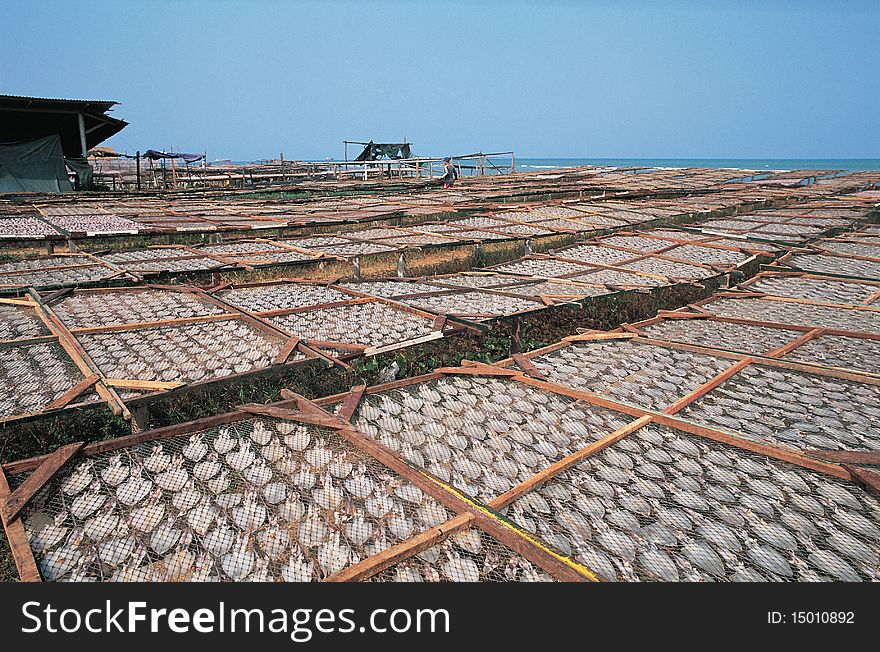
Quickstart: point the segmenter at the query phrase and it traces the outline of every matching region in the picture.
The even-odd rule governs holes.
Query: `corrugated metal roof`
[[[108,111],[119,102],[108,100],[89,100],[57,98],[50,98],[26,96],[8,95],[0,95],[0,106],[6,105],[6,106],[37,103],[57,104],[59,109],[64,105],[81,107],[84,106],[91,106],[101,111]]]

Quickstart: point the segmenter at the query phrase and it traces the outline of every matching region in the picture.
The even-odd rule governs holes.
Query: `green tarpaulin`
[[[93,190],[93,169],[85,158],[80,157],[78,158],[65,158],[64,163],[76,174],[76,179],[75,190]]]
[[[72,190],[65,165],[60,136],[54,135],[36,140],[9,144],[0,144],[0,193],[33,192],[66,192]]]

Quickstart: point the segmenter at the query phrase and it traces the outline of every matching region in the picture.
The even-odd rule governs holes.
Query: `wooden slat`
[[[179,326],[200,323],[208,323],[220,321],[226,321],[236,319],[237,315],[230,313],[165,320],[160,320],[148,322],[136,322],[104,326],[75,328],[70,329],[70,332],[77,335],[82,334],[109,333],[169,326]]]
[[[701,312],[697,313],[691,312],[683,312],[662,310],[657,312],[657,316],[666,319],[705,319],[711,313]]]
[[[7,496],[3,504],[4,520],[8,523],[14,521],[20,512],[29,502],[84,445],[84,442],[77,442],[59,448],[45,458],[38,468],[13,492]]]
[[[366,384],[353,387],[348,394],[336,414],[337,417],[349,423],[362,399],[366,389]]]
[[[78,383],[59,397],[48,404],[44,409],[46,411],[63,408],[76,398],[83,394],[99,381],[99,376],[94,373]]]
[[[443,331],[435,330],[431,333],[411,339],[379,347],[372,347],[366,348],[363,352],[365,356],[371,356],[394,351],[424,343],[435,341],[444,337]]]
[[[574,388],[535,379],[523,375],[516,378],[517,381],[533,387],[578,400],[582,400],[588,403],[638,417],[644,416],[651,411],[633,405],[625,404]]]
[[[99,380],[95,385],[95,389],[101,399],[105,401],[115,415],[120,415],[127,420],[131,420],[131,415],[125,404],[112,388],[106,385],[104,375],[97,366],[93,363],[85,350],[53,311],[43,305],[39,296],[32,288],[27,292],[38,305],[36,309],[38,314],[49,329],[58,338],[58,342],[84,376],[89,376],[95,374],[99,375]]]
[[[53,342],[57,342],[57,336],[53,335],[47,335],[45,336],[41,336],[30,338],[14,340],[0,340],[0,348],[17,347]]]
[[[287,420],[294,420],[324,428],[339,429],[347,424],[329,413],[324,413],[329,416],[307,414],[297,410],[269,405],[247,404],[239,406],[239,410],[251,414]]]
[[[527,375],[540,380],[546,380],[546,376],[534,365],[530,359],[521,353],[514,353],[510,356],[513,360],[523,371]]]
[[[23,523],[20,518],[8,522],[0,509],[0,514],[12,555],[22,582],[41,582],[42,579],[31,549]],[[0,467],[0,503],[5,504],[6,500],[10,493],[10,489],[4,472]]]
[[[33,308],[38,305],[32,301],[23,299],[7,298],[0,298],[0,305],[10,305],[28,307]]]
[[[496,366],[467,360],[462,360],[462,367],[439,367],[434,372],[445,375],[478,375],[507,376],[507,377],[519,375],[520,372],[508,369],[504,369]]]
[[[707,382],[685,396],[675,402],[662,411],[666,414],[674,414],[704,395],[736,374],[755,360],[749,357],[739,361]]]
[[[74,288],[69,287],[67,288],[60,289],[45,295],[42,299],[43,303],[48,306],[60,299],[64,297],[73,292]]]
[[[591,341],[614,340],[621,340],[630,339],[636,336],[635,334],[622,332],[608,332],[603,331],[599,332],[593,332],[585,333],[564,338],[564,342],[578,342]],[[533,351],[532,355],[538,353]]]
[[[90,457],[106,452],[118,450],[146,442],[165,439],[242,420],[248,416],[242,412],[231,412],[223,414],[174,425],[94,443],[86,446],[82,449],[82,455]],[[3,464],[3,470],[12,474],[22,473],[34,470],[46,459],[47,455],[41,455]]]
[[[859,468],[844,464],[843,468],[850,474],[852,481],[867,490],[875,494],[880,494],[880,474],[875,472]]]
[[[324,579],[323,582],[348,582],[361,581],[377,574],[397,563],[413,556],[432,547],[450,536],[471,526],[474,518],[470,513],[459,515],[440,525],[429,529],[385,550]]]
[[[803,452],[809,456],[824,460],[829,462],[850,464],[873,465],[880,466],[880,451],[847,451],[835,450],[807,449]]]
[[[116,388],[140,390],[169,390],[181,387],[186,383],[180,382],[151,381],[132,379],[107,378],[105,381],[108,386]]]
[[[212,287],[207,290],[207,292],[212,293],[216,292],[221,291],[234,285],[230,282],[226,282]]]
[[[785,355],[793,350],[823,334],[825,329],[821,328],[817,328],[811,330],[782,346],[770,351],[765,354],[768,357],[780,357]]]
[[[273,360],[273,364],[284,364],[297,347],[300,341],[299,337],[294,336],[289,338],[282,348]]]
[[[677,418],[673,416],[658,413],[654,415],[654,419],[657,423],[712,440],[780,460],[846,480],[850,480],[850,474],[841,466],[827,463],[807,457],[792,449],[764,444],[751,440]]]
[[[604,449],[651,422],[653,418],[649,414],[635,419],[635,420],[612,433],[576,452],[562,459],[532,476],[532,477],[493,500],[489,505],[496,509],[500,509],[516,500],[524,494],[534,489],[551,478],[575,465],[584,459]]]
[[[343,342],[309,339],[308,344],[310,347],[324,349],[340,349],[360,353],[365,351],[369,348],[366,345]]]
[[[865,299],[862,305],[870,305],[877,301],[880,297],[880,289],[870,295],[867,299]]]

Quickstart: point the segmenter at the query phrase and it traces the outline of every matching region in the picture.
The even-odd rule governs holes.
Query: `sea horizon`
[[[769,172],[795,170],[837,170],[851,172],[870,170],[880,170],[880,158],[670,158],[627,158],[593,157],[515,157],[516,169],[522,171],[548,170],[587,166],[662,168],[704,168],[752,170]],[[230,162],[238,165],[263,163],[271,159],[260,159],[256,160],[235,160]],[[345,159],[328,158],[319,160],[311,159],[299,159],[315,163],[332,162],[341,162]],[[509,165],[510,157],[494,159],[492,160]],[[210,162],[215,164],[226,159],[217,159]]]
[[[517,158],[516,167],[523,170],[554,169],[592,165],[616,167],[690,168],[696,167],[711,168],[758,170],[770,171],[806,169],[811,170],[842,170],[849,171],[880,170],[880,159],[851,159],[835,158],[813,159],[778,158],[606,158],[525,157]]]

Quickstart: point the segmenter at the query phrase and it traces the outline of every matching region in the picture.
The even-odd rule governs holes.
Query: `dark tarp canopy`
[[[205,158],[205,154],[196,154],[180,153],[159,151],[150,149],[145,152],[142,156],[151,160],[170,159],[180,158],[181,159],[188,163],[196,162]]]
[[[60,136],[63,153],[69,157],[82,157],[85,153],[81,140],[85,140],[85,150],[89,150],[120,131],[129,123],[106,114],[117,102],[100,100],[74,100],[0,95],[0,142],[17,142],[34,140],[56,134]]]
[[[375,143],[370,141],[365,147],[361,154],[354,161],[373,161],[385,157],[391,159],[407,159],[412,157],[410,144],[406,143],[401,144],[385,143]]]
[[[63,192],[72,190],[65,165],[60,136],[56,134],[35,140],[8,144],[0,144],[0,193],[31,192]]]

